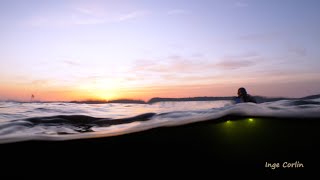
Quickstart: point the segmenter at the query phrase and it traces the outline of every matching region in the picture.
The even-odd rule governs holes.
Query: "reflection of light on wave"
[[[92,130],[95,131],[96,134],[112,135],[117,134],[122,134],[130,130],[130,129],[137,128],[137,126],[141,125],[141,122],[131,122],[133,123],[122,124],[109,126],[107,127],[93,127]]]

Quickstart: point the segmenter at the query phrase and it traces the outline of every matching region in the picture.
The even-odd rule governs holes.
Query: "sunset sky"
[[[251,95],[272,96],[299,97],[320,93],[320,0],[314,0],[0,0],[0,100],[30,100],[31,94],[35,95],[36,100],[49,101],[99,99],[106,100],[125,98],[148,100],[153,97],[231,96],[235,96],[239,87],[246,87]]]

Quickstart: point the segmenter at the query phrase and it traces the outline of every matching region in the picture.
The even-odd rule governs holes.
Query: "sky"
[[[320,93],[320,1],[314,0],[160,0],[0,0],[0,100],[16,100],[27,101],[33,93],[36,100],[47,101],[92,100],[109,100],[123,98],[137,99],[146,101],[153,97],[233,96],[236,96],[238,87],[245,87],[250,95],[277,97],[300,97]]]

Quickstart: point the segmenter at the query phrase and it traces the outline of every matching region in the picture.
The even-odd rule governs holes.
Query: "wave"
[[[66,140],[86,138],[93,138],[114,136],[137,132],[159,127],[172,126],[176,126],[204,121],[219,122],[231,119],[238,119],[246,117],[254,118],[259,117],[275,119],[275,118],[284,119],[320,119],[320,99],[312,99],[310,100],[283,100],[258,104],[251,103],[227,104],[223,107],[197,110],[175,111],[171,111],[159,113],[153,112],[149,112],[125,118],[105,118],[82,115],[60,115],[41,117],[35,117],[13,120],[0,123],[0,143],[6,143],[30,140]],[[44,108],[41,109],[37,108],[37,110],[49,110]]]

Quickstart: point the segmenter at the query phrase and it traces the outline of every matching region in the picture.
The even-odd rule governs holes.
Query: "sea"
[[[160,102],[149,104],[111,103],[105,103],[91,104],[85,103],[45,102],[0,102],[0,144],[33,140],[44,141],[60,141],[117,136],[162,127],[179,126],[204,121],[217,121],[224,117],[237,117],[241,118],[262,117],[271,119],[294,118],[320,119],[320,98],[303,100],[299,99],[257,103],[242,103],[236,104],[232,101],[227,100],[221,101],[172,101]]]

